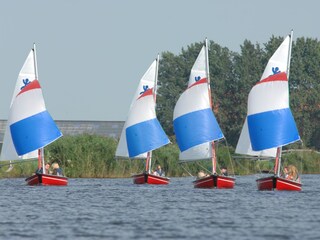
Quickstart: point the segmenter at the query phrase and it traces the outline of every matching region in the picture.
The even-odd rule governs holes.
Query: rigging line
[[[134,161],[134,164],[132,160],[130,160],[130,171],[134,169],[132,169],[132,164],[134,168],[138,170],[134,173],[131,172],[130,174],[133,175],[135,175],[142,172],[144,173],[145,171],[145,164],[143,164],[142,168],[140,162],[142,161]]]
[[[199,166],[207,172],[209,172],[210,174],[214,174],[213,173],[204,167],[198,162],[196,162],[198,166]]]
[[[184,168],[182,163],[181,166],[191,177],[194,177],[185,167]]]
[[[229,156],[229,160],[231,164],[231,167],[234,174],[234,167],[232,162],[232,158],[229,150],[229,146],[226,138],[224,138],[227,148],[228,156]]]
[[[296,152],[309,152],[313,153],[313,152],[317,154],[320,154],[320,152],[310,149],[289,149],[287,150],[283,150],[283,153]]]
[[[260,167],[260,160],[258,159],[257,161],[258,165],[257,163],[258,166],[257,167],[261,175],[262,173],[262,171]]]
[[[262,174],[262,170],[261,170],[259,162],[260,162],[259,158],[256,162],[256,165],[258,162],[258,167],[257,167],[260,173],[258,174]],[[260,176],[256,174],[255,175],[256,178],[260,178]]]
[[[274,159],[273,157],[269,157],[257,156],[243,156],[233,155],[233,158],[237,160],[239,159],[240,160],[244,160],[249,159],[253,161],[269,161]]]
[[[6,166],[16,164],[20,164],[30,162],[38,160],[36,159],[31,159],[27,160],[22,160],[24,161],[20,160],[16,162],[13,162],[0,164],[0,168],[4,166]]]
[[[250,173],[250,166],[248,171],[248,168],[241,164],[240,161],[235,161],[236,164],[242,168],[248,173]]]
[[[259,158],[257,161],[258,165],[258,169],[260,172],[261,175],[263,172],[264,171],[260,168],[260,164],[261,162]],[[269,174],[275,171],[272,171],[273,167],[271,167],[271,168],[268,172]],[[268,167],[270,167],[269,165]],[[270,164],[270,161],[269,162]]]

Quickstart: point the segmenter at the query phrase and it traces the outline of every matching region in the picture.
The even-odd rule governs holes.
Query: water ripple
[[[256,190],[255,176],[245,176],[237,178],[236,187],[232,190],[193,189],[192,178],[173,178],[169,186],[133,185],[131,179],[70,179],[69,186],[65,187],[31,187],[25,185],[24,179],[0,179],[0,239],[54,239],[58,238],[67,239],[234,239],[320,239],[320,233],[318,229],[320,222],[320,207],[319,203],[320,175],[304,175],[303,192],[261,192]]]

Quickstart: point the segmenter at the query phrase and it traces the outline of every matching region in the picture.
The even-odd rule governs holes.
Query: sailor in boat
[[[210,176],[209,175],[203,172],[205,171],[201,170],[200,170],[197,175],[197,179],[201,179],[202,178]]]
[[[222,167],[221,170],[221,175],[226,176],[228,176],[228,172],[226,167]]]
[[[154,170],[154,175],[160,176],[164,177],[165,175],[164,171],[162,170],[160,165],[157,165],[157,167],[155,171]]]
[[[45,165],[45,174],[52,174],[52,170],[51,172],[50,166],[51,166],[49,162],[48,161]]]
[[[53,170],[53,175],[62,176],[63,176],[62,171],[62,169],[60,168],[58,163],[54,163],[52,164]]]
[[[297,168],[293,165],[289,165],[288,168],[288,175],[286,179],[300,183],[300,179]]]
[[[51,166],[49,162],[48,161],[45,165],[45,174],[52,174],[52,172],[50,168]],[[42,174],[43,168],[41,168],[43,167],[39,168],[35,171],[36,175],[38,172],[38,174]]]

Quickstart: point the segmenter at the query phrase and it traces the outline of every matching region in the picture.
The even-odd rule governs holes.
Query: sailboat
[[[170,142],[159,122],[157,118],[155,109],[156,105],[157,86],[159,59],[159,55],[158,55],[141,79],[132,101],[128,117],[124,125],[116,152],[116,157],[145,159],[145,171],[141,173],[132,176],[134,184],[169,184],[170,179],[166,177],[153,174],[151,170],[152,164],[152,151],[161,147],[169,143]]]
[[[19,159],[22,161],[30,158],[34,158],[36,152],[38,159],[38,168],[43,172],[39,172],[26,179],[27,185],[67,185],[68,181],[66,177],[47,174],[45,172],[44,161],[44,147],[61,137],[62,135],[49,113],[46,109],[42,93],[41,87],[38,80],[35,43],[34,48],[31,50],[19,75],[11,104],[7,125],[7,130],[6,135],[9,141],[3,146],[1,156],[7,160],[15,160]]]
[[[248,101],[247,115],[236,149],[236,153],[249,155],[259,157],[257,158],[270,157],[275,158],[274,175],[267,177],[256,179],[258,190],[290,190],[301,191],[301,183],[289,180],[281,176],[280,172],[281,168],[281,163],[282,147],[300,140],[300,138],[292,113],[289,106],[289,88],[288,84],[290,65],[292,42],[293,31],[284,39],[284,40],[269,60],[260,80],[251,90],[249,94]]]
[[[215,142],[225,138],[215,117],[212,109],[213,105],[211,94],[210,85],[209,67],[207,39],[206,38],[205,44],[202,48],[191,70],[187,89],[182,94],[178,100],[174,109],[173,124],[176,137],[177,143],[181,152],[179,156],[180,161],[194,161],[206,159],[212,159],[212,173],[204,178],[198,179],[193,182],[195,188],[233,188],[235,183],[235,178],[217,174],[217,159],[216,155]]]

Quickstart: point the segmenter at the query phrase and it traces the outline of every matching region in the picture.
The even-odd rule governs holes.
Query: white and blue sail
[[[25,86],[31,82],[36,79],[35,68],[34,50],[32,49],[29,53],[19,73],[11,101],[9,109],[10,109],[14,101],[18,94]],[[9,124],[7,123],[3,141],[0,159],[3,160],[9,160],[26,159],[37,158],[38,156],[38,151],[35,151],[19,156],[18,155],[15,148],[13,143],[11,134]]]
[[[248,103],[247,116],[236,149],[236,153],[249,155],[275,157],[277,148],[281,147],[300,140],[300,138],[294,119],[289,106],[288,67],[290,59],[290,34],[279,47],[270,59],[260,80],[250,91],[248,99]]]
[[[146,158],[148,152],[159,148],[169,143],[170,142],[159,122],[156,116],[155,105],[156,107],[155,96],[154,98],[155,93],[157,68],[157,62],[155,59],[140,81],[133,100],[131,104],[130,110],[122,132],[116,152],[116,157],[141,158]]]
[[[247,119],[250,138],[252,145],[252,150],[259,151],[272,148],[284,146],[294,142],[300,140],[298,132],[293,116],[289,107],[288,80],[285,72],[278,72],[257,83],[252,89],[249,95],[248,108],[248,114]]]
[[[212,154],[211,146],[211,142],[217,140],[224,138],[224,136],[212,111],[210,99],[211,94],[210,94],[208,86],[208,74],[205,56],[207,47],[203,46],[191,70],[188,87],[182,94],[178,100],[174,109],[173,124],[176,137],[177,143],[181,152],[179,158],[181,160],[188,161],[211,158]]]
[[[46,109],[39,81],[35,80],[23,87],[14,100],[11,107],[8,122],[13,143],[16,151],[19,156],[42,148],[59,138],[62,134],[56,125],[49,113]]]

